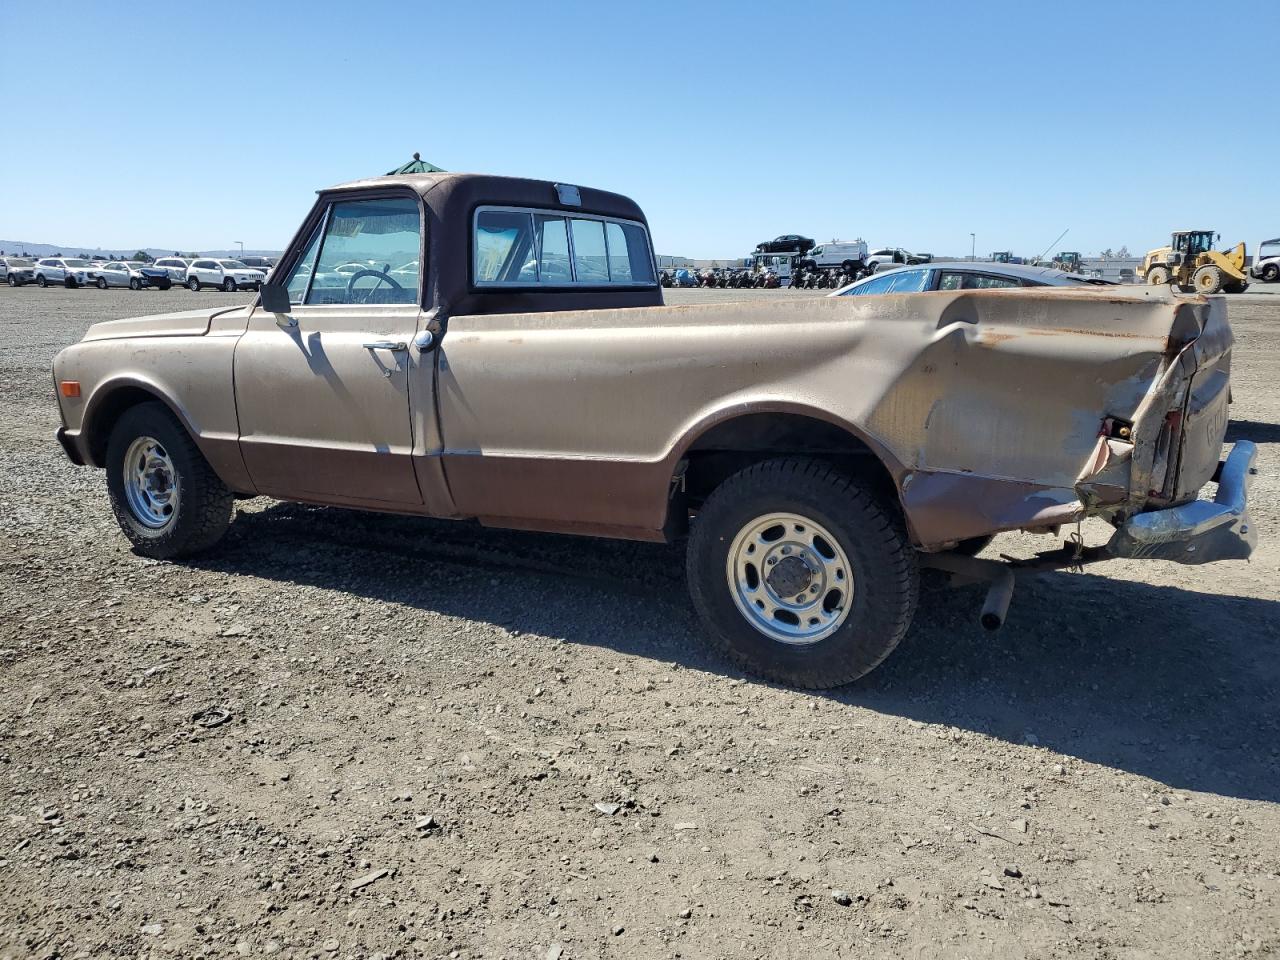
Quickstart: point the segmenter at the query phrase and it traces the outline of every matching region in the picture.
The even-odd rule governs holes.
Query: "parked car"
[[[140,261],[113,261],[102,265],[97,271],[96,284],[101,289],[112,287],[127,287],[134,290],[152,287],[167,291],[173,285],[166,268],[146,264]]]
[[[873,273],[887,265],[892,264],[911,265],[929,262],[932,257],[928,254],[914,254],[902,248],[880,248],[869,253],[867,257],[867,271]]]
[[[98,323],[53,360],[61,444],[73,463],[103,467],[112,511],[138,554],[165,559],[197,553],[218,541],[231,523],[235,498],[256,496],[456,519],[492,526],[657,541],[689,537],[684,563],[692,599],[708,635],[742,666],[776,681],[817,689],[845,683],[873,669],[902,640],[919,601],[918,568],[925,565],[990,587],[980,621],[993,628],[1003,622],[1018,571],[1074,567],[1116,557],[1197,563],[1249,557],[1258,538],[1246,501],[1256,445],[1239,439],[1223,463],[1232,340],[1223,297],[1181,298],[1163,290],[1079,285],[1071,297],[1042,286],[1001,291],[964,290],[901,297],[725,302],[664,307],[643,211],[620,194],[531,180],[442,173],[361,180],[323,191],[255,303]],[[1090,517],[1111,524],[1105,543],[1075,542],[1020,563],[968,556],[969,545],[1005,530],[1054,531]],[[371,257],[383,265],[331,288],[308,282],[336,264]],[[421,256],[427,262],[411,283],[389,272]],[[569,276],[541,265],[566,250]],[[1197,499],[1214,482],[1216,499]]]
[[[13,287],[21,286],[35,281],[35,261],[29,258],[17,257],[0,257],[0,281],[6,282]]]
[[[1250,273],[1254,278],[1268,282],[1274,282],[1280,279],[1280,237],[1260,242],[1255,253]]]
[[[813,239],[797,235],[782,235],[771,240],[763,242],[757,245],[756,252],[760,253],[793,252],[802,254],[808,251],[814,244]]]
[[[1065,272],[1049,267],[1020,265],[973,261],[940,262],[911,267],[897,267],[863,278],[836,291],[828,296],[869,295],[875,294],[1055,286],[1086,288],[1090,286],[1114,286],[1110,281]]]
[[[89,260],[75,258],[55,257],[37,259],[34,269],[36,283],[41,287],[46,287],[50,284],[61,284],[71,288],[83,286],[94,281],[96,275]]]
[[[265,276],[269,278],[275,262],[272,258],[263,256],[243,256],[238,258],[239,262],[243,263],[247,267],[261,271]]]
[[[154,261],[153,266],[164,269],[172,284],[185,284],[187,280],[187,272],[194,258],[175,257],[160,257]]]
[[[188,268],[186,284],[189,289],[198,292],[206,286],[216,287],[226,292],[233,292],[237,290],[259,290],[265,280],[265,275],[262,271],[250,269],[238,260],[202,258],[194,260]]]

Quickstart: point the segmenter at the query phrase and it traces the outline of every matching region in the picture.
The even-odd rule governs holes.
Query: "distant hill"
[[[132,257],[140,248],[151,257],[171,256],[179,247],[142,247],[107,249],[98,247],[69,244],[61,245],[12,240],[0,240],[0,252],[9,256],[26,254],[35,257],[42,257],[59,255],[74,256],[81,254],[122,257]],[[193,252],[203,256],[224,257],[235,257],[242,254],[238,248],[233,250],[201,248]],[[245,248],[243,255],[277,256],[283,251]]]

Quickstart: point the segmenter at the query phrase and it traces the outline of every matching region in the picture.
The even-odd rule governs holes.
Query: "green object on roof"
[[[418,174],[423,173],[447,172],[427,161],[422,160],[419,153],[415,152],[411,161],[391,171],[386,175]]]

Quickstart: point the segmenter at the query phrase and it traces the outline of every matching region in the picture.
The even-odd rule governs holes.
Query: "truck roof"
[[[539,289],[476,288],[471,281],[471,228],[476,207],[487,205],[536,208],[565,214],[583,213],[633,221],[648,226],[643,210],[629,198],[613,192],[549,181],[484,174],[443,172],[378,176],[342,183],[317,192],[331,199],[346,192],[382,189],[410,189],[419,195],[427,209],[428,282],[435,287],[433,301],[450,314],[508,313],[649,306],[663,304],[661,288],[656,282],[650,287],[593,287],[588,285]],[[466,242],[432,243],[432,235],[466,237]]]

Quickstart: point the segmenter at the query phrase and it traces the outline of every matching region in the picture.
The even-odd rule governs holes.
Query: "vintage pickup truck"
[[[146,556],[174,559],[212,546],[231,523],[234,499],[255,496],[476,521],[484,525],[659,541],[687,537],[687,574],[692,598],[710,636],[744,667],[777,681],[813,688],[845,684],[870,670],[895,647],[912,621],[922,565],[989,586],[981,620],[992,628],[1003,622],[1016,575],[1123,556],[1197,563],[1248,556],[1257,537],[1245,509],[1255,447],[1243,440],[1220,462],[1228,415],[1231,335],[1222,298],[1183,298],[1155,288],[1025,289],[814,299],[784,294],[768,300],[664,307],[645,215],[623,195],[561,184],[481,175],[425,174],[364,179],[324,191],[253,305],[98,323],[53,361],[65,452],[77,464],[104,467],[113,510],[127,538]],[[973,557],[1000,530],[1054,531],[1088,517],[1104,517],[1115,529],[1104,544],[1069,543],[1020,564]],[[1198,499],[1211,481],[1217,497]]]

